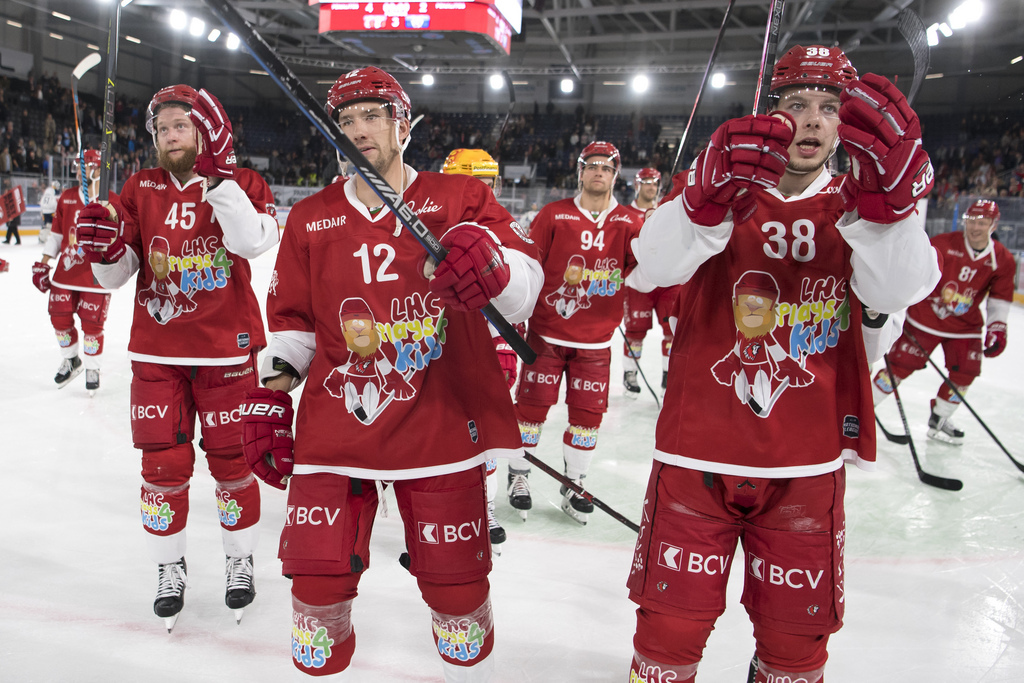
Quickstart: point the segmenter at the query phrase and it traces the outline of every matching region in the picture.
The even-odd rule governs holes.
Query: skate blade
[[[180,613],[169,617],[162,617],[163,621],[169,635],[175,625],[177,620]]]
[[[634,400],[638,399],[640,395],[640,392],[635,392],[627,390],[625,393],[625,397]]]
[[[57,385],[58,389],[64,388],[66,386],[84,371],[84,368],[80,367],[77,371],[73,371],[71,375],[63,382],[58,382]]]
[[[950,436],[940,430],[928,429],[927,436],[932,439],[940,442],[955,446],[963,446],[963,439]]]
[[[500,557],[501,555],[501,549],[500,545],[496,545],[492,544],[491,546],[492,550],[492,557]]]
[[[236,609],[232,609],[236,621],[236,625],[239,625],[242,619],[244,612],[244,608],[240,608]]]
[[[518,512],[523,522],[526,522],[528,517],[528,511],[523,509],[519,509]]]
[[[96,393],[96,391],[95,389],[91,389],[87,391],[90,398],[94,397]]]
[[[586,526],[589,515],[586,513],[582,513],[573,508],[567,500],[562,503],[561,508],[564,513],[576,522],[582,526]]]

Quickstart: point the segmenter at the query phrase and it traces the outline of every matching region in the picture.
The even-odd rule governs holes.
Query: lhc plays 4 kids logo
[[[219,516],[221,524],[227,527],[235,526],[240,522],[243,509],[231,496],[230,491],[219,491],[217,498],[217,503]]]
[[[225,287],[230,276],[233,263],[224,247],[218,245],[218,236],[196,238],[182,244],[182,257],[167,255],[167,265],[170,272],[180,272],[180,289],[186,294],[200,290],[212,291],[217,288]]]
[[[141,512],[143,525],[154,531],[164,531],[168,529],[175,513],[170,507],[169,503],[163,500],[163,494],[155,492],[145,492],[142,497],[141,502]]]
[[[296,614],[293,622],[292,641],[292,655],[296,663],[304,667],[318,669],[323,667],[331,655],[331,649],[335,641],[328,636],[326,627],[321,626],[317,618]]]

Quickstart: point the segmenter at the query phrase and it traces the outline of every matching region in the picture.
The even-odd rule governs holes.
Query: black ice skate
[[[626,390],[626,397],[634,399],[638,398],[641,392],[641,389],[637,381],[637,370],[628,370],[624,372],[623,383]]]
[[[933,411],[930,416],[928,422],[928,428],[927,436],[933,439],[958,446],[962,445],[965,434],[962,430],[956,428],[949,418],[944,418],[938,415]]]
[[[176,562],[158,565],[158,590],[154,604],[154,613],[163,619],[168,632],[172,631],[184,603],[184,593],[187,586],[186,564],[183,557]]]
[[[82,362],[78,356],[68,359],[64,359],[59,368],[57,373],[53,379],[60,389],[67,385],[70,381],[76,377],[84,370]]]
[[[508,487],[507,491],[510,505],[519,511],[521,518],[525,522],[528,515],[527,511],[532,508],[532,498],[530,492],[528,480],[529,471],[515,471],[510,468],[508,475]]]
[[[506,532],[496,519],[494,514],[495,504],[492,502],[488,502],[487,515],[490,540],[492,548],[492,553],[498,557],[501,553],[501,545],[506,541]]]
[[[86,387],[91,397],[100,386],[99,371],[94,369],[86,370]]]
[[[574,492],[566,486],[563,485],[559,490],[563,497],[561,505],[561,508],[568,516],[581,525],[586,525],[588,520],[589,514],[593,512],[594,506],[592,502]],[[571,480],[576,484],[582,488],[582,479]]]
[[[235,614],[236,624],[240,623],[245,607],[251,604],[256,594],[254,586],[254,573],[252,559],[252,554],[244,558],[238,558],[226,557],[226,592],[225,603]]]

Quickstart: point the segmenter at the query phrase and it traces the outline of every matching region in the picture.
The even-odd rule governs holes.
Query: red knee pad
[[[250,527],[257,523],[261,516],[261,505],[260,492],[255,478],[251,472],[245,477],[228,481],[217,480],[216,493],[218,511],[221,527],[229,531],[239,531]]]
[[[453,585],[436,583],[417,578],[417,583],[424,601],[432,610],[447,614],[467,614],[478,608],[487,598],[489,594],[489,580],[485,578],[470,583]]]
[[[457,666],[473,666],[486,658],[493,650],[494,634],[493,614],[488,594],[489,586],[487,579],[457,586],[436,584],[420,581],[419,585],[425,600],[431,607],[433,638],[439,654],[443,660]],[[439,610],[434,604],[449,606]]]
[[[758,660],[769,667],[780,671],[796,673],[810,672],[824,667],[828,657],[827,650],[829,634],[802,635],[785,633],[769,628],[755,621],[753,627]]]
[[[950,381],[954,383],[961,394],[965,393],[967,389],[976,377],[959,371],[951,371],[948,375]],[[960,403],[961,399],[949,386],[946,382],[943,382],[939,389],[937,397],[951,403]]]
[[[575,406],[570,405],[568,408],[568,421],[570,425],[575,425],[584,428],[595,429],[599,428],[602,422],[603,414],[586,410]]]
[[[194,463],[194,450],[191,442],[164,449],[144,449],[142,455],[142,478],[149,484],[162,487],[174,487],[187,484],[193,475]]]
[[[85,329],[86,326],[83,323],[83,351],[86,356],[98,356],[102,354],[103,350],[103,336],[102,329],[98,334],[92,333]]]
[[[293,611],[293,625],[291,641],[293,664],[301,671],[312,676],[326,676],[341,672],[349,666],[356,644],[355,634],[351,621],[351,600],[321,606],[311,605],[297,598],[293,589],[292,603]]]
[[[329,605],[354,599],[357,595],[357,590],[360,574],[330,575],[331,576],[297,574],[293,576],[291,593],[294,597],[309,605]]]
[[[520,423],[545,423],[550,406],[542,405],[536,405],[520,402],[515,403],[515,411],[517,419]]]
[[[699,662],[709,636],[714,627],[715,619],[696,619],[656,612],[642,608],[637,608],[637,627],[633,642],[635,650],[644,657],[667,665],[693,665]]]
[[[188,489],[188,484],[171,487],[155,486],[145,482],[141,489],[141,508],[142,522],[147,532],[159,536],[169,536],[182,531],[186,528],[189,508]]]

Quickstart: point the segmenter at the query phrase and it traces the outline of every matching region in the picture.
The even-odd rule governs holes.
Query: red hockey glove
[[[51,268],[48,263],[39,262],[35,262],[32,267],[32,281],[34,286],[45,294],[51,288],[51,284],[49,274]]]
[[[127,246],[121,237],[116,213],[111,217],[113,208],[94,202],[89,204],[80,212],[76,226],[76,237],[78,245],[90,256],[91,260],[100,260],[106,263],[113,263],[117,261],[125,254]]]
[[[789,379],[790,386],[799,387],[811,384],[814,378],[813,374],[802,367],[796,360],[789,356],[787,356],[780,361],[776,375],[780,380]]]
[[[987,327],[984,352],[984,356],[992,358],[1000,355],[1005,349],[1007,341],[1007,324],[1003,322],[992,322]]]
[[[264,388],[257,388],[250,391],[241,405],[243,436],[242,440],[244,457],[254,474],[271,486],[284,490],[286,486],[286,478],[291,475],[293,468],[293,437],[291,428],[293,419],[292,399],[288,393]]]
[[[770,189],[778,185],[789,161],[788,148],[794,137],[795,124],[788,114],[778,112],[772,115],[751,115],[727,121],[715,131],[707,148],[701,152],[689,173],[683,195],[683,201],[687,214],[695,224],[713,227],[723,222],[730,208],[734,208],[734,222],[741,222],[751,215],[756,205],[750,195],[754,189]]]
[[[461,223],[448,230],[439,240],[448,251],[447,257],[437,264],[429,289],[447,306],[460,311],[478,310],[488,304],[491,299],[499,295],[509,283],[510,271],[501,254],[497,240],[484,227],[471,223]]]
[[[408,382],[401,373],[396,370],[385,376],[384,384],[382,388],[385,393],[389,393],[394,395],[394,399],[402,401],[412,399],[415,395],[415,389]]]
[[[0,273],[9,271],[9,262],[3,259],[0,259]]]
[[[196,101],[189,113],[196,131],[197,157],[192,171],[200,176],[233,179],[236,171],[236,158],[233,145],[231,124],[221,104],[213,95],[203,89],[198,91]]]
[[[894,223],[908,216],[914,209],[916,202],[927,194],[934,186],[934,172],[927,153],[922,148],[920,121],[900,91],[886,78],[873,74],[865,74],[862,79],[851,81],[841,94],[838,135],[851,158],[850,183],[844,183],[843,197],[845,210],[850,211],[856,208],[861,218],[881,224]]]
[[[504,373],[507,385],[510,390],[513,387],[517,378],[517,366],[518,356],[508,343],[499,335],[491,338],[498,356],[499,363]]]

